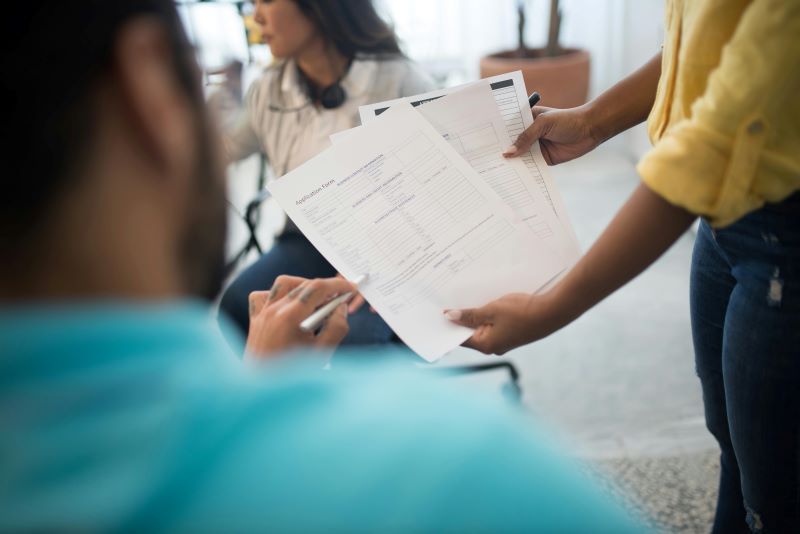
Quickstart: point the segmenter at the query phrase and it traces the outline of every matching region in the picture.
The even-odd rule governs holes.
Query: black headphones
[[[304,91],[309,101],[298,107],[287,108],[276,104],[278,98],[272,98],[269,107],[270,111],[281,113],[288,113],[297,112],[310,106],[318,99],[323,108],[328,109],[335,109],[341,107],[347,99],[347,93],[341,85],[341,81],[344,77],[349,69],[349,64],[348,68],[339,80],[324,88],[317,95],[317,89],[302,71],[296,66],[298,76]],[[283,78],[287,64],[286,61],[280,65],[279,82],[271,85],[277,88]]]
[[[341,85],[341,78],[332,84],[318,91],[316,87],[306,75],[302,71],[299,67],[296,67],[306,94],[311,102],[318,100],[323,108],[328,109],[335,109],[341,107],[347,99],[347,95],[345,90]]]

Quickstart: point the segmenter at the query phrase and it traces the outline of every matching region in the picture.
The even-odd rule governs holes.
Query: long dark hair
[[[319,29],[327,41],[331,43],[346,57],[353,59],[357,54],[378,57],[403,56],[396,34],[392,27],[379,16],[371,0],[295,0],[299,8]]]

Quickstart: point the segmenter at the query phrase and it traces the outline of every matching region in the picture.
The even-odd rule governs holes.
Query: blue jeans
[[[270,289],[277,277],[284,274],[308,278],[322,278],[336,276],[336,271],[312,245],[306,238],[299,234],[287,233],[277,238],[272,248],[254,263],[242,272],[224,292],[220,304],[221,311],[226,314],[241,331],[242,335],[246,337],[249,327],[248,297],[252,291]],[[341,345],[375,345],[387,343],[395,339],[393,332],[380,316],[370,311],[369,307],[366,303],[355,313],[349,316],[348,321],[350,330]]]
[[[702,221],[694,250],[691,277],[691,314],[697,373],[701,381],[707,426],[721,447],[721,471],[717,508],[713,533],[740,532],[800,532],[800,320],[800,209],[791,213],[765,207],[720,230],[713,230]]]

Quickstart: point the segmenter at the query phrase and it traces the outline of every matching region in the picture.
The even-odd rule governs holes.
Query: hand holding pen
[[[321,347],[335,347],[348,333],[346,301],[358,290],[356,285],[342,278],[317,279],[313,280],[290,276],[279,276],[270,290],[250,293],[250,326],[247,341],[246,354],[251,358],[263,358],[278,352],[301,346]],[[305,323],[306,328],[301,328],[301,324],[312,316],[313,320]],[[324,308],[325,312],[314,314]]]
[[[359,296],[358,289],[367,279],[367,275],[365,274],[360,276],[353,281],[354,289],[336,297],[320,307],[300,323],[300,330],[311,333],[316,332],[334,311],[341,305],[348,305],[355,297]],[[352,311],[352,307],[348,309]],[[363,304],[363,297],[361,297],[362,301]]]

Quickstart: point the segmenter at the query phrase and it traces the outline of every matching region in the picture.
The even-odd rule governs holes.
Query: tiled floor
[[[706,532],[709,528],[716,491],[717,463],[714,443],[704,427],[700,387],[694,372],[688,309],[688,274],[693,237],[690,233],[681,238],[667,254],[640,277],[568,327],[538,343],[515,350],[507,356],[520,369],[524,407],[551,428],[581,458],[609,476],[610,482],[626,494],[634,507],[652,516],[654,526],[668,532]],[[602,148],[584,158],[552,169],[583,248],[588,248],[638,182],[631,159],[620,156],[612,147]],[[230,196],[238,205],[254,191],[255,166],[252,161],[238,166]],[[505,379],[501,373],[493,372],[458,379],[474,383],[475,388],[499,388]],[[445,365],[484,361],[488,358],[460,348],[440,362]],[[276,220],[274,207],[268,208],[262,233],[267,237]],[[231,227],[234,243],[242,239],[241,227]]]

